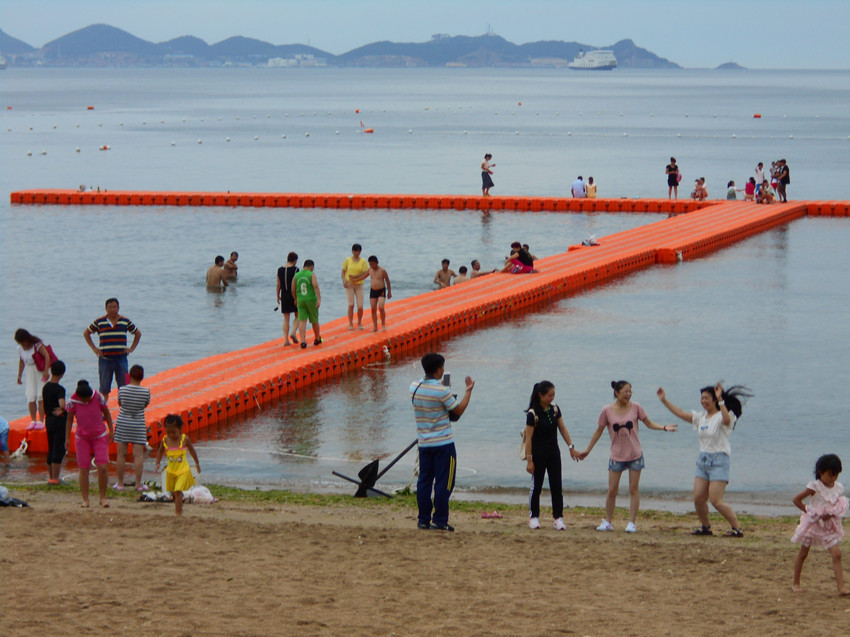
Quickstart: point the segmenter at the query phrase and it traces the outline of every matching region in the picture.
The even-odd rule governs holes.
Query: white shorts
[[[42,400],[42,389],[44,385],[42,378],[43,372],[40,372],[34,364],[25,364],[23,375],[23,381],[26,397],[28,403],[37,402]]]
[[[364,297],[363,284],[355,285],[349,283],[349,286],[345,288],[349,308],[355,305],[355,298],[359,309],[363,308]]]

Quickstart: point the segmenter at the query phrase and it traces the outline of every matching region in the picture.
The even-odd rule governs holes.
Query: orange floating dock
[[[239,351],[216,355],[156,374],[145,381],[155,397],[154,405],[146,411],[153,446],[163,435],[162,419],[169,413],[181,413],[187,432],[216,427],[234,416],[277,401],[298,390],[359,370],[365,365],[383,360],[385,346],[394,358],[420,351],[423,346],[490,324],[507,320],[530,308],[543,306],[577,291],[661,263],[673,263],[700,257],[753,235],[805,216],[849,216],[850,202],[798,202],[760,206],[751,202],[706,202],[650,200],[448,197],[455,209],[586,211],[689,213],[670,216],[656,222],[599,239],[599,246],[571,246],[568,251],[535,262],[540,272],[532,275],[496,274],[402,300],[393,301],[386,332],[348,331],[345,316],[322,325],[324,344],[306,349],[285,347],[283,337]],[[274,202],[300,200],[302,207],[341,207],[327,203],[345,200],[360,207],[427,207],[408,205],[423,200],[435,208],[442,196],[352,195],[280,195],[185,193],[77,193],[73,191],[41,190],[12,193],[12,203],[69,204],[71,193],[86,197],[74,203],[118,205],[232,205],[253,207]],[[27,432],[28,419],[23,418],[11,423],[10,448],[16,450],[25,437],[32,452],[47,452],[44,431]],[[117,412],[114,396],[109,405]]]

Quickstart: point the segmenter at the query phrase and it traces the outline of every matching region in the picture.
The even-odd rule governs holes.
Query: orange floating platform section
[[[760,232],[805,216],[849,216],[850,202],[800,202],[759,206],[751,202],[702,202],[655,200],[615,200],[399,195],[343,195],[110,192],[121,205],[219,205],[255,206],[257,201],[278,207],[299,206],[368,207],[414,208],[443,206],[456,209],[530,210],[668,213],[662,220],[601,238],[598,246],[571,246],[568,251],[535,262],[540,273],[528,275],[492,274],[451,287],[392,302],[388,309],[388,329],[378,333],[348,330],[346,317],[322,325],[324,344],[303,349],[285,346],[282,338],[238,351],[213,356],[156,374],[145,381],[156,399],[146,413],[153,446],[163,437],[163,418],[171,412],[182,415],[187,432],[226,427],[229,419],[284,398],[300,390],[353,372],[385,359],[384,347],[394,359],[419,352],[425,347],[456,335],[510,319],[586,288],[661,263],[673,263],[700,257]],[[80,193],[62,190],[12,192],[14,203],[58,203],[79,198],[79,203],[99,203],[107,193]],[[32,452],[47,452],[44,431],[27,431],[28,419],[22,418],[11,423],[10,448],[14,451],[25,438]],[[117,412],[114,396],[109,406]]]

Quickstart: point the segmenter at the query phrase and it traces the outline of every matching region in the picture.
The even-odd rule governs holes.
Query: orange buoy
[[[360,113],[360,109],[358,108],[359,109],[355,109],[355,113],[359,114]]]
[[[522,102],[521,101],[517,103],[518,106],[522,106]]]
[[[365,133],[374,133],[374,129],[372,128],[367,128],[362,131]]]
[[[13,110],[13,107],[12,106],[8,106],[7,105],[6,110]]]
[[[94,110],[94,106],[90,105],[88,107],[87,105],[87,110]]]
[[[759,113],[755,113],[753,116],[753,118],[762,118],[762,115]]]

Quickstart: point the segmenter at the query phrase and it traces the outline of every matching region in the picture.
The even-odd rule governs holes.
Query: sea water
[[[685,176],[679,196],[686,196],[693,178],[705,176],[712,198],[724,196],[729,178],[742,187],[757,162],[786,158],[792,170],[791,199],[849,199],[845,177],[850,151],[848,72],[618,71],[602,76],[538,70],[342,70],[331,69],[121,70],[11,69],[3,73],[2,192],[31,187],[299,192],[477,193],[482,154],[494,153],[496,194],[564,196],[578,173],[599,182],[599,196],[666,197],[664,167],[674,154]],[[672,267],[653,268],[556,303],[546,310],[441,343],[458,392],[467,373],[477,380],[472,406],[456,427],[461,489],[523,489],[529,482],[517,454],[523,412],[534,381],[550,378],[577,447],[587,444],[602,405],[612,400],[608,382],[624,377],[634,384],[634,397],[658,423],[675,422],[653,396],[659,384],[681,408],[698,408],[698,387],[719,380],[746,383],[756,392],[733,436],[732,491],[780,501],[807,481],[816,456],[830,450],[848,457],[842,414],[848,344],[841,321],[848,309],[848,220],[805,219],[754,237],[706,258]],[[0,369],[0,414],[10,420],[26,412],[11,333],[23,326],[50,342],[69,366],[65,387],[96,376],[96,364],[81,335],[112,295],[144,333],[134,359],[152,374],[184,362],[270,340],[280,335],[280,315],[274,312],[274,273],[290,249],[316,261],[326,321],[346,312],[339,267],[355,240],[389,270],[396,299],[427,291],[444,256],[456,267],[478,257],[486,268],[497,266],[514,238],[529,242],[539,258],[562,251],[590,234],[601,236],[660,219],[657,215],[584,215],[418,211],[10,206],[6,194],[0,201],[2,265],[0,332],[9,336]],[[414,437],[407,386],[422,374],[413,358],[378,366],[304,393],[198,444],[209,481],[339,489],[331,469],[351,474],[372,457],[399,453]],[[689,490],[697,441],[681,422],[679,434],[640,431],[648,463],[641,484],[648,494],[679,496]],[[604,438],[585,463],[565,463],[565,485],[573,492],[594,493],[606,487],[607,444]],[[206,292],[202,275],[215,256],[239,250],[240,280],[222,295]],[[397,486],[410,479],[412,453],[384,479]],[[17,464],[12,479],[25,479],[28,470]]]

